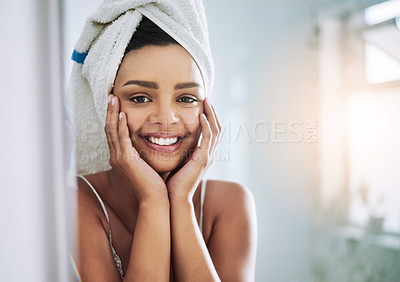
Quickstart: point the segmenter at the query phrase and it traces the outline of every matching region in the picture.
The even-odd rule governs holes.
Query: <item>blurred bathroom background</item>
[[[212,100],[223,126],[222,138],[215,156],[215,161],[205,177],[241,182],[251,190],[255,198],[258,221],[258,240],[256,281],[287,282],[345,282],[400,281],[400,126],[400,0],[383,1],[367,0],[204,0],[216,70],[216,77]],[[102,1],[98,0],[41,1],[35,0],[8,1],[1,10],[1,79],[3,90],[1,158],[2,174],[0,215],[2,224],[0,239],[0,281],[77,281],[70,253],[74,239],[74,173],[70,129],[63,102],[71,65],[70,56],[86,19]]]

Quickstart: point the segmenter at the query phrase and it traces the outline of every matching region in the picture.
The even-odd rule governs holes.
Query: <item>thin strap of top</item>
[[[203,180],[202,182],[201,191],[200,213],[199,226],[202,234],[204,235],[203,228],[203,209],[205,194],[207,180]]]
[[[105,206],[99,195],[95,189],[91,184],[84,176],[80,175],[77,176],[79,177],[85,181],[92,190],[98,199],[100,203],[104,213],[105,214],[109,229],[110,231],[110,223],[108,214]]]
[[[118,270],[121,277],[123,280],[124,276],[122,266],[122,262],[116,252],[112,244],[111,226],[110,223],[108,214],[105,206],[100,196],[95,189],[91,184],[84,176],[80,175],[77,176],[79,177],[85,181],[92,190],[96,196],[100,203],[107,220],[109,232],[109,238],[108,236],[110,248],[113,256],[113,258]]]

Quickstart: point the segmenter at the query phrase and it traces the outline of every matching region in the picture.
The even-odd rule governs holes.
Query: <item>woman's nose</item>
[[[156,107],[153,113],[151,114],[149,119],[151,123],[156,123],[164,125],[171,125],[178,122],[179,120],[178,116],[175,109],[174,109],[173,105],[167,105],[163,104],[165,105],[160,105]]]

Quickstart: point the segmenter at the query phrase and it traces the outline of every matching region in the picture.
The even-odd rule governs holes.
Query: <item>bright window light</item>
[[[374,84],[392,81],[400,79],[400,63],[395,59],[387,54],[379,48],[372,44],[366,43],[366,78],[368,83]]]
[[[366,225],[369,216],[384,217],[384,230],[400,233],[400,207],[399,202],[400,196],[399,181],[400,169],[399,165],[400,153],[398,147],[400,143],[400,132],[398,128],[398,120],[400,120],[400,114],[398,107],[400,100],[399,90],[395,89],[389,92],[352,94],[349,98],[347,107],[348,113],[348,132],[347,132],[349,148],[349,184],[352,197],[350,209],[350,221],[358,225]],[[361,186],[368,190],[368,203],[363,202],[360,192]]]
[[[374,25],[394,18],[400,15],[400,0],[390,0],[392,1],[387,1],[370,7],[365,10],[365,20],[368,25]]]

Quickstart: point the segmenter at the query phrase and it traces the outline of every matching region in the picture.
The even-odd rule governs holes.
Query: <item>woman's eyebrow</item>
[[[154,89],[158,89],[159,87],[157,83],[151,81],[135,80],[129,80],[122,86],[131,85],[136,85],[148,88]]]
[[[157,83],[156,82],[140,80],[129,80],[122,86],[132,85],[136,85],[148,88],[154,89],[158,89],[159,87]],[[183,89],[188,88],[201,87],[201,85],[195,82],[182,82],[184,83],[179,83],[175,85],[175,90]]]
[[[175,85],[175,90],[183,89],[188,88],[201,87],[201,85],[195,82],[185,82],[183,83],[179,83]]]

